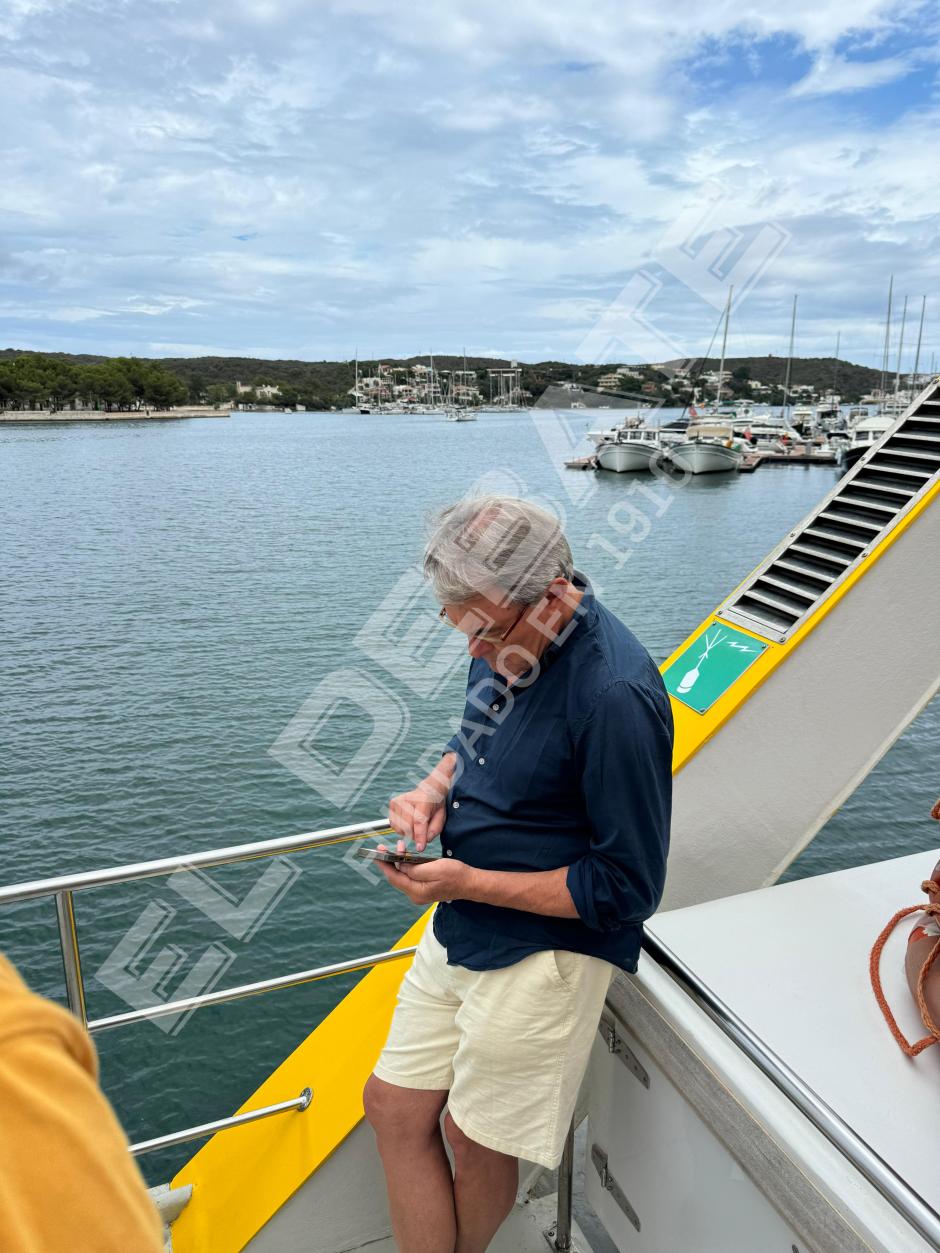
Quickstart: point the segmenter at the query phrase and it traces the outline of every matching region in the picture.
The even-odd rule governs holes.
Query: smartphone
[[[403,864],[425,864],[438,860],[438,857],[409,852],[399,852],[392,850],[382,850],[372,847],[358,847],[354,854],[355,858],[367,862],[382,862],[399,866]]]

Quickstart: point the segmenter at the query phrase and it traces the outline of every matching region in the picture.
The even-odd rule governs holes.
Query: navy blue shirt
[[[659,671],[636,637],[586,589],[572,622],[545,651],[534,668],[510,686],[481,659],[471,660],[462,726],[446,747],[459,755],[440,844],[444,853],[479,868],[507,871],[542,871],[568,866],[567,885],[580,917],[558,918],[464,900],[439,904],[434,915],[434,935],[447,948],[448,962],[480,971],[508,966],[541,949],[564,949],[597,956],[629,971],[636,970],[643,923],[658,907],[664,884],[671,812],[673,723],[670,703]]]

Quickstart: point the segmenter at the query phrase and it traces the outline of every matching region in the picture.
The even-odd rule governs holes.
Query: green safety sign
[[[694,639],[664,673],[664,680],[669,694],[699,713],[705,713],[712,705],[747,669],[768,646],[756,639],[722,623],[712,623]]]

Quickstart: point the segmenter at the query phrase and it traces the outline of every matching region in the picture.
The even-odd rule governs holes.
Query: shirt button
[[[498,703],[494,703],[491,707],[494,711],[498,711],[499,707]]]
[[[453,856],[453,851],[449,849],[447,850],[446,851],[446,856],[451,857]]]
[[[478,764],[483,765],[485,764],[485,758],[481,756],[478,760]]]
[[[456,810],[457,809],[459,808],[459,801],[456,800],[452,802],[452,808]]]

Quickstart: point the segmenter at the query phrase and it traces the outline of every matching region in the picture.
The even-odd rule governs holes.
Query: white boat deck
[[[909,1060],[888,1031],[869,985],[868,952],[882,928],[898,909],[925,899],[919,884],[929,876],[940,853],[934,851],[752,892],[659,915],[648,927],[913,1189],[931,1205],[940,1197],[940,1044]],[[899,1025],[909,1040],[925,1034],[904,976],[904,951],[913,919],[902,921],[881,957],[883,986]]]

